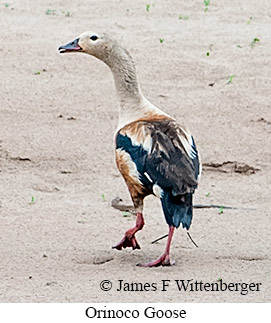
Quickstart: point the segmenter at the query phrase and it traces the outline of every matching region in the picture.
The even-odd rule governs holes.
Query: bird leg
[[[143,264],[138,264],[138,266],[143,267],[157,267],[162,265],[163,266],[167,266],[174,265],[175,263],[174,261],[170,261],[169,255],[170,249],[170,247],[174,231],[174,227],[173,226],[169,226],[169,231],[167,243],[165,251],[162,256],[157,259],[158,260],[153,261]]]
[[[137,241],[135,237],[135,233],[143,228],[144,224],[144,220],[143,215],[142,213],[137,213],[136,216],[137,216],[136,221],[136,225],[132,228],[125,232],[125,234],[122,240],[114,246],[112,247],[118,250],[121,250],[122,248],[131,247],[134,249],[140,249],[140,246]]]

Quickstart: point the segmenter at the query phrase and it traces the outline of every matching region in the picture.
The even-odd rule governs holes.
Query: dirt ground
[[[0,302],[271,302],[271,216],[270,212],[271,162],[271,121],[270,104],[271,70],[270,58],[271,48],[271,2],[266,0],[211,1],[206,11],[203,1],[131,1],[86,1],[9,0],[0,2],[0,94],[0,298]],[[134,216],[129,216],[111,207],[111,200],[119,195],[126,203],[130,203],[127,189],[117,170],[114,159],[113,135],[117,124],[118,110],[112,74],[106,66],[92,57],[77,54],[59,55],[57,48],[89,29],[96,31],[111,31],[129,50],[134,59],[143,92],[149,100],[190,128],[194,136],[204,164],[203,176],[195,197],[195,203],[236,206],[237,210],[195,209],[190,233],[200,248],[194,246],[183,229],[177,230],[173,238],[172,257],[176,262],[176,266],[157,268],[140,268],[135,264],[157,258],[164,250],[166,240],[151,245],[152,240],[167,233],[168,229],[158,200],[153,197],[146,198],[145,209],[146,226],[137,236],[142,249],[117,251],[111,248],[134,223]],[[243,295],[238,292],[179,292],[172,284],[167,291],[117,291],[119,281],[161,284],[161,280],[191,279],[211,283],[221,278],[224,282],[262,283],[260,290]],[[109,280],[113,283],[111,291],[102,291],[99,283],[104,280]]]

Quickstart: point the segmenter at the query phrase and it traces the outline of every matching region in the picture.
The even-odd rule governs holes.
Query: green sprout
[[[102,201],[105,202],[106,201],[104,192],[101,196],[102,197]]]
[[[162,43],[164,42],[164,38],[160,38],[159,40],[161,44]]]
[[[247,24],[250,24],[252,20],[252,17],[250,15],[248,22],[247,20]]]
[[[251,43],[251,47],[253,47],[258,43],[260,42],[260,39],[256,37],[255,37]]]
[[[71,12],[69,11],[65,11],[63,12],[65,16],[66,17],[70,17],[71,16]]]
[[[34,71],[34,75],[40,75],[42,73],[40,71],[36,71],[35,73]]]
[[[56,14],[56,10],[52,9],[47,9],[45,13],[47,14],[45,15],[55,15]]]
[[[179,15],[179,19],[182,20],[188,20],[189,18],[189,16],[185,16]]]
[[[204,11],[205,12],[209,11],[208,10],[209,4],[210,4],[210,0],[203,0],[205,6]]]
[[[221,214],[225,213],[224,212],[224,206],[222,205],[219,209],[218,213]]]
[[[208,192],[204,195],[207,197],[209,197],[211,193],[209,192]]]
[[[206,54],[207,58],[208,57],[210,56],[210,52],[208,51]]]
[[[34,196],[31,197],[31,202],[28,203],[31,205],[35,204],[36,200]]]
[[[125,211],[124,213],[123,211],[123,217],[130,217],[131,213],[130,215],[130,212]]]
[[[150,10],[151,4],[146,4],[146,11],[149,12]]]
[[[7,9],[9,7],[9,3],[4,3],[4,5]]]
[[[231,84],[233,81],[234,76],[235,78],[235,74],[232,74],[231,76],[230,74],[227,84]]]

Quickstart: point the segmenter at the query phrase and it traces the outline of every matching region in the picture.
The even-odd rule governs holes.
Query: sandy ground
[[[271,302],[270,190],[271,178],[271,123],[270,102],[271,72],[270,58],[271,46],[271,1],[212,1],[205,13],[203,1],[151,1],[147,12],[146,1],[81,1],[13,0],[0,3],[0,91],[1,95],[0,112],[0,301],[7,302]],[[237,206],[238,210],[226,210],[221,214],[215,209],[195,210],[190,233],[200,248],[195,247],[180,228],[173,238],[172,257],[176,262],[176,266],[159,268],[138,268],[135,263],[153,260],[162,253],[166,240],[151,245],[152,240],[168,232],[158,199],[149,196],[145,204],[146,227],[137,236],[142,249],[138,251],[126,250],[120,252],[110,249],[134,223],[134,216],[126,216],[111,207],[111,200],[117,196],[130,203],[126,187],[116,168],[114,158],[113,135],[117,122],[117,103],[112,76],[108,68],[100,62],[86,55],[59,55],[56,49],[88,29],[111,31],[127,47],[134,58],[143,92],[152,102],[190,128],[195,138],[205,164],[232,162],[218,167],[205,167],[200,185],[195,195],[195,203]],[[220,278],[225,282],[262,283],[260,291],[242,295],[238,292],[178,292],[173,280],[190,279],[212,283]],[[158,287],[156,291],[117,291],[118,279],[127,282],[155,283]],[[100,289],[101,280],[111,280],[113,287],[107,292]],[[161,292],[161,279],[171,280],[172,284],[167,291]],[[254,169],[246,171],[244,163]]]

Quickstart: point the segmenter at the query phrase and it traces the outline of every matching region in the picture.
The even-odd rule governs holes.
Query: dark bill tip
[[[79,38],[78,38],[73,41],[65,45],[59,47],[58,49],[60,53],[72,52],[76,51],[80,51],[83,49],[79,46],[78,41],[79,43]]]

